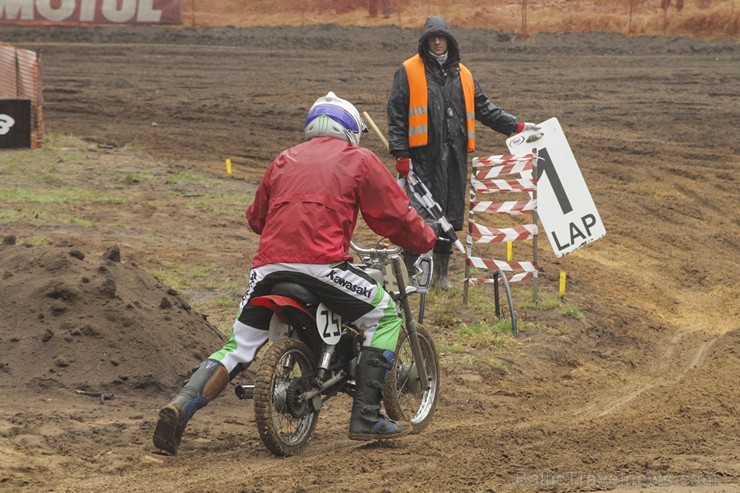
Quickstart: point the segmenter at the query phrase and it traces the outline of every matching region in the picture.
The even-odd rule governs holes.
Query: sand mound
[[[184,298],[132,263],[121,262],[119,249],[114,246],[101,255],[87,254],[66,243],[51,247],[31,247],[15,245],[12,238],[6,238],[0,249],[0,311],[2,318],[0,333],[0,372],[5,380],[18,389],[36,393],[45,393],[57,390],[81,390],[124,393],[172,393],[182,382],[185,372],[223,344],[223,337],[203,316],[193,311]]]

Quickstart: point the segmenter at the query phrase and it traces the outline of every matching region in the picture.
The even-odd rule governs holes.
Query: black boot
[[[355,440],[372,440],[397,438],[409,434],[412,430],[412,424],[392,420],[380,411],[380,405],[384,383],[395,359],[394,353],[388,349],[384,351],[376,348],[364,347],[359,356],[356,371],[356,387],[349,429],[349,438]]]
[[[416,273],[416,268],[414,264],[419,257],[420,256],[407,251],[404,251],[402,257],[407,271],[409,275],[409,281],[413,286],[417,286],[416,285],[414,274]]]
[[[449,290],[451,287],[448,277],[448,270],[450,255],[449,253],[433,253],[433,264],[434,268],[433,273],[433,286],[436,286],[445,291]]]
[[[451,285],[448,279],[448,271],[450,255],[452,254],[451,241],[444,239],[438,239],[433,252],[433,281],[432,285],[436,286],[445,291],[449,290]]]
[[[226,369],[221,363],[209,359],[202,363],[193,374],[179,393],[166,405],[160,410],[159,417],[154,433],[153,440],[154,446],[172,455],[176,454],[178,448],[187,423],[197,410],[205,406],[219,395],[225,388],[229,380],[229,375]]]

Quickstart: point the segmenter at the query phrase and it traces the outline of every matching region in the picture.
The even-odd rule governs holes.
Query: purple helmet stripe
[[[349,112],[338,106],[326,103],[314,106],[309,111],[305,121],[304,127],[320,115],[326,115],[341,125],[346,129],[352,132],[359,133],[360,129],[356,120]]]

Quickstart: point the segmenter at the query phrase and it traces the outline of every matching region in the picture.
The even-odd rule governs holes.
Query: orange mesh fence
[[[40,60],[35,52],[17,48],[9,44],[0,42],[0,99],[31,99],[32,111],[31,120],[32,130],[31,146],[36,148],[41,146],[43,137],[42,98],[41,81],[41,69]]]
[[[183,24],[190,26],[233,26],[238,27],[259,26],[329,24],[372,26],[390,24],[408,28],[419,28],[429,15],[443,15],[452,25],[475,28],[483,28],[526,35],[541,32],[570,32],[603,31],[627,33],[681,32],[737,35],[740,1],[736,10],[734,0],[182,0]]]

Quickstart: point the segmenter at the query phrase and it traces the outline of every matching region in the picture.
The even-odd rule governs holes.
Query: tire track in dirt
[[[639,373],[628,380],[619,388],[615,385],[607,396],[598,394],[584,406],[579,405],[566,414],[567,418],[582,421],[605,418],[620,411],[627,406],[638,408],[643,404],[637,399],[648,393],[657,394],[670,394],[675,386],[679,385],[688,372],[700,366],[715,343],[733,328],[732,308],[734,304],[732,289],[715,289],[708,292],[701,291],[697,296],[696,288],[686,287],[666,279],[660,263],[636,265],[633,261],[635,255],[629,250],[610,247],[603,251],[579,252],[591,263],[607,266],[613,275],[625,280],[634,279],[643,281],[628,284],[632,301],[648,314],[652,313],[670,327],[673,334],[670,338],[664,337],[665,344],[655,346],[659,353],[647,356],[640,366]],[[648,290],[660,285],[658,296]],[[672,309],[667,310],[660,300],[665,300]],[[635,297],[635,290],[646,292]]]
[[[717,338],[713,338],[692,346],[693,351],[683,351],[690,354],[680,357],[678,362],[672,363],[669,360],[682,335],[678,334],[671,342],[670,346],[659,360],[661,363],[655,375],[668,374],[674,375],[670,378],[655,382],[638,384],[638,388],[628,391],[622,397],[615,397],[609,400],[591,403],[584,409],[576,413],[574,417],[578,420],[589,420],[595,418],[603,418],[618,411],[645,393],[655,388],[660,388],[662,393],[668,393],[674,385],[678,385],[688,372],[697,367],[703,362],[710,347],[716,343]],[[643,378],[647,380],[656,378],[655,376]],[[678,373],[672,373],[676,368],[680,369]],[[684,364],[682,369],[681,363],[686,363],[687,359],[689,364]],[[636,406],[641,405],[637,402]]]

